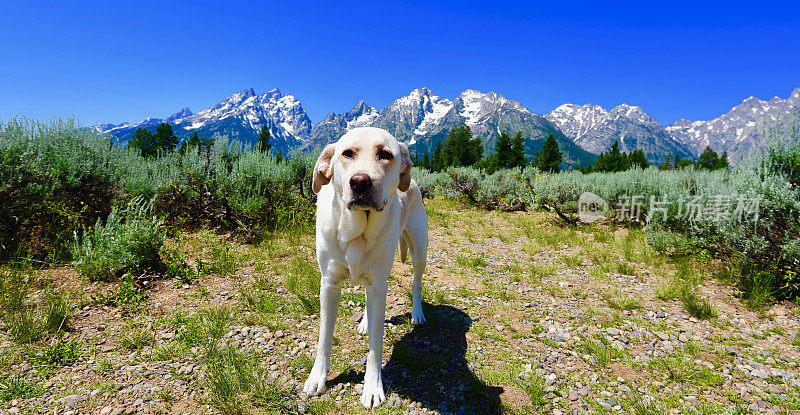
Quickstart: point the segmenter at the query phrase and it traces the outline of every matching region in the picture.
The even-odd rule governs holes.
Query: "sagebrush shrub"
[[[31,121],[11,119],[5,123],[0,123],[0,198],[4,204],[0,212],[0,260],[19,254],[62,259],[67,257],[72,232],[93,223],[109,213],[115,188],[109,151],[110,141],[94,134],[71,121],[54,121],[48,124]]]
[[[130,272],[141,272],[147,270],[159,270],[164,266],[159,254],[166,236],[161,227],[164,222],[152,215],[153,200],[147,201],[140,197],[133,199],[122,211],[114,207],[104,223],[99,218],[92,231],[85,229],[80,237],[75,231],[72,253],[74,259],[73,264],[80,273],[91,280],[109,280]]]
[[[152,213],[162,218],[169,229],[209,227],[232,231],[249,239],[259,239],[270,231],[300,228],[305,231],[313,225],[315,210],[315,197],[310,191],[311,171],[318,153],[292,153],[291,158],[280,162],[267,153],[254,152],[242,143],[219,137],[212,149],[200,151],[191,148],[147,158],[71,120],[46,123],[22,119],[12,119],[0,124],[0,199],[6,204],[0,211],[0,261],[17,255],[61,261],[70,259],[72,236],[100,220],[105,221],[113,206],[124,206],[133,198],[155,199]]]

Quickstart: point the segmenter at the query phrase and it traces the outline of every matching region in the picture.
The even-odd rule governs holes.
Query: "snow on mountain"
[[[598,105],[588,104],[581,106],[573,104],[563,104],[544,116],[557,125],[560,129],[580,147],[596,155],[609,150],[614,141],[618,141],[622,151],[629,152],[641,148],[650,161],[661,161],[668,155],[672,157],[677,154],[684,158],[692,157],[692,153],[685,145],[671,136],[660,123],[637,106],[622,104],[609,111]]]
[[[453,108],[453,103],[449,100],[435,95],[427,88],[414,89],[409,95],[397,99],[380,111],[379,116],[373,121],[372,126],[383,128],[396,136],[405,139],[411,139],[415,136],[420,136],[437,132],[441,119]]]
[[[287,151],[306,142],[311,134],[312,124],[300,102],[293,95],[284,95],[276,88],[260,96],[251,88],[233,94],[212,107],[194,114],[187,108],[165,119],[150,118],[138,123],[113,125],[105,124],[94,127],[98,132],[107,133],[122,142],[128,141],[137,128],[153,128],[161,122],[171,123],[177,137],[185,137],[197,131],[200,135],[235,138],[250,144],[255,142],[262,125],[267,125],[270,131],[274,149]]]
[[[579,139],[594,127],[605,121],[608,117],[608,112],[602,106],[591,104],[586,104],[582,106],[571,104],[563,104],[544,116],[558,126],[565,135],[574,140]]]
[[[584,164],[592,159],[592,155],[580,149],[567,139],[555,125],[541,116],[533,113],[518,102],[506,98],[494,92],[483,93],[475,90],[465,90],[454,100],[438,97],[425,87],[412,91],[409,95],[396,100],[381,111],[380,116],[373,125],[386,129],[402,140],[406,141],[417,154],[432,151],[437,142],[445,138],[450,129],[461,124],[466,124],[472,129],[473,135],[484,139],[486,155],[491,153],[498,135],[503,131],[512,135],[521,130],[527,140],[526,151],[531,158],[536,153],[549,134],[553,134],[560,143],[565,153],[565,159],[569,165]]]
[[[351,129],[364,126],[370,126],[379,115],[378,110],[373,107],[369,106],[363,101],[359,101],[349,112],[342,114],[329,113],[323,120],[313,126],[306,147],[321,147],[331,142],[335,141],[346,132]]]
[[[299,101],[293,95],[284,95],[276,88],[260,96],[251,88],[232,94],[212,107],[194,114],[187,107],[166,119],[150,118],[135,124],[105,124],[94,127],[97,131],[109,134],[124,144],[139,127],[153,129],[161,122],[169,122],[179,137],[186,137],[196,131],[200,136],[225,136],[251,144],[256,142],[261,126],[266,125],[270,130],[273,149],[285,151],[295,148],[314,148],[335,141],[349,129],[364,126],[372,126],[384,128],[409,145],[416,153],[431,152],[437,143],[446,137],[451,128],[465,123],[473,130],[473,134],[484,139],[487,154],[493,150],[494,142],[500,131],[513,134],[521,130],[528,141],[526,152],[532,157],[550,133],[561,143],[567,165],[584,164],[594,158],[591,154],[581,149],[564,136],[556,125],[539,115],[531,112],[521,104],[494,92],[483,93],[475,90],[466,90],[453,100],[440,97],[423,87],[414,90],[380,110],[359,101],[350,111],[342,114],[329,113],[320,123],[312,124]]]
[[[789,116],[797,117],[800,106],[800,87],[794,89],[788,98],[784,99],[777,97],[767,100],[761,100],[752,96],[746,99],[723,115],[711,120],[692,121],[684,119],[677,120],[665,128],[671,135],[691,148],[695,155],[699,155],[707,146],[718,152],[726,151],[729,155],[729,159],[735,162],[738,156],[743,156],[747,150],[759,142],[764,120],[772,120]]]

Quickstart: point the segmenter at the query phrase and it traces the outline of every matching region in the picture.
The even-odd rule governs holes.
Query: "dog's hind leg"
[[[357,331],[361,334],[364,335],[368,334],[368,308],[366,307],[365,306],[363,315],[357,327]]]
[[[412,286],[412,324],[422,324],[426,321],[423,313],[421,300],[422,282],[422,277],[425,272],[427,259],[428,232],[427,225],[427,219],[424,214],[414,217],[410,217],[408,223],[406,232],[409,248],[412,255],[412,264],[414,272],[414,280]]]

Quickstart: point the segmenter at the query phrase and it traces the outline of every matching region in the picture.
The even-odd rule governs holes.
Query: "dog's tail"
[[[400,260],[403,264],[404,263],[406,262],[407,258],[408,245],[404,237],[400,237]]]

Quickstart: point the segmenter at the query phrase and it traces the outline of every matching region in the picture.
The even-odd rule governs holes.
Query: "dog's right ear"
[[[320,155],[315,165],[312,180],[312,187],[315,194],[319,193],[322,186],[329,183],[333,173],[332,158],[335,152],[335,144],[328,144]]]

